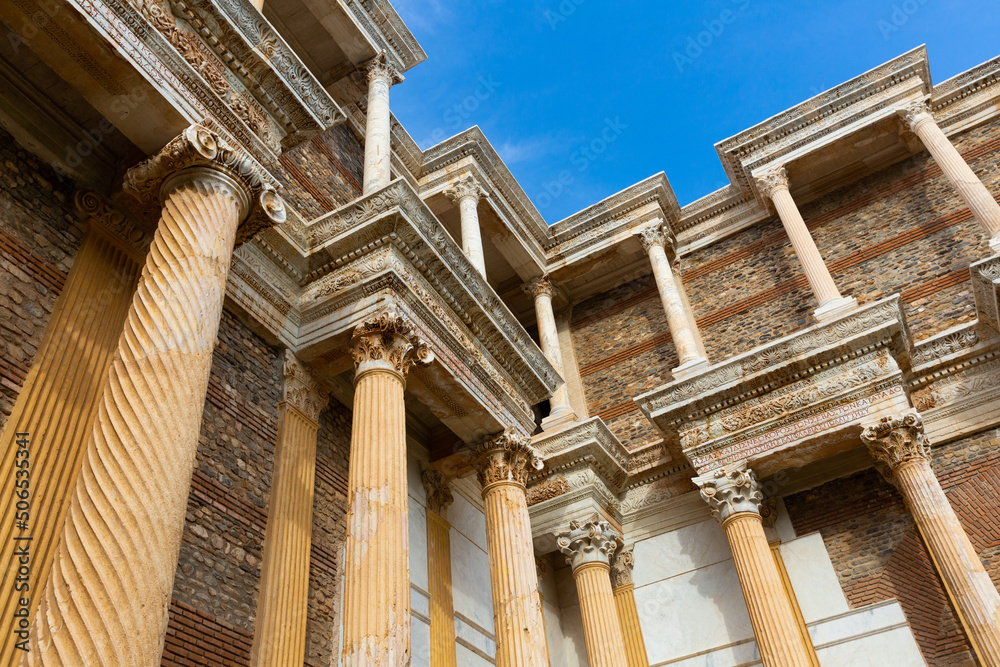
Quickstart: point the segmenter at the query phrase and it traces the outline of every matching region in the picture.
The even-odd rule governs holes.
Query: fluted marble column
[[[916,412],[905,412],[895,416],[886,417],[864,429],[862,436],[879,470],[888,481],[896,486],[904,497],[933,560],[981,664],[991,667],[1000,667],[1000,596],[957,517],[931,466],[931,445],[924,433],[922,420]]]
[[[560,533],[557,537],[557,544],[572,569],[581,609],[588,660],[591,667],[628,667],[622,632],[610,579],[610,561],[621,541],[620,534],[612,529],[609,523],[604,521],[590,521],[583,523],[573,520],[568,531]]]
[[[809,284],[820,306],[813,313],[819,321],[834,319],[857,306],[856,301],[853,297],[842,297],[790,193],[787,172],[783,166],[777,166],[755,177],[762,194],[771,199],[789,238]]]
[[[430,363],[434,357],[426,343],[418,337],[412,324],[393,310],[369,317],[354,329],[351,350],[356,368],[351,448],[349,465],[347,535],[345,549],[342,664],[346,667],[366,667],[370,665],[402,666],[410,663],[410,590],[404,389],[408,372],[416,364]]]
[[[934,120],[931,109],[925,100],[915,100],[896,110],[910,130],[919,137],[942,171],[985,230],[992,251],[1000,253],[1000,206],[980,179],[964,160],[961,155]]]
[[[258,608],[250,663],[255,667],[301,667],[305,656],[316,451],[319,414],[328,401],[325,394],[293,353],[286,349],[283,367],[283,401],[278,404],[279,418],[272,487],[264,545]]]
[[[615,604],[622,633],[628,667],[648,667],[649,663],[634,595],[634,586],[632,578],[632,570],[634,565],[633,546],[628,546],[618,550],[611,559],[611,582]]]
[[[477,471],[484,501],[496,641],[497,645],[496,667],[546,667],[548,663],[529,515],[526,496],[526,483],[530,468],[540,469],[542,464],[527,435],[508,432],[485,439],[472,447],[471,462]]]
[[[707,367],[708,362],[703,353],[696,322],[686,303],[670,265],[666,250],[668,245],[673,249],[673,237],[660,221],[637,232],[638,237],[651,262],[655,281],[667,318],[668,326],[679,360],[679,365],[673,372],[676,377],[682,377],[700,368]]]
[[[446,478],[440,471],[428,470],[421,475],[426,494],[427,544],[428,554],[428,582],[430,597],[430,667],[457,667],[452,581],[450,539],[450,526],[446,516],[447,508],[453,501],[453,496]]]
[[[32,629],[30,650],[25,665],[105,665],[147,667],[160,661],[208,381],[234,243],[262,227],[284,219],[284,208],[263,171],[253,160],[201,126],[192,126],[159,153],[126,174],[125,187],[141,198],[158,194],[164,206],[121,334],[76,484],[56,555]]]
[[[367,64],[368,87],[363,182],[363,195],[367,195],[388,185],[391,179],[391,119],[389,101],[390,86],[403,82],[404,78],[389,61],[386,55],[383,51]]]
[[[445,191],[446,195],[456,203],[460,211],[461,233],[461,241],[464,253],[485,279],[486,272],[480,223],[478,212],[478,204],[485,192],[477,180],[470,175],[458,180]]]
[[[562,377],[564,371],[562,356],[558,336],[558,332],[552,305],[552,298],[556,289],[547,275],[534,279],[524,286],[524,290],[534,298],[535,309],[541,347],[544,355]],[[550,414],[542,422],[543,430],[552,430],[577,420],[578,418],[570,403],[568,388],[565,382],[561,382],[550,399]]]
[[[117,343],[138,277],[149,239],[125,217],[91,191],[76,195],[76,210],[89,227],[61,293],[57,299],[41,342],[0,441],[0,508],[0,563],[14,562],[15,538],[30,536],[32,558],[28,597],[15,589],[18,567],[0,569],[0,638],[0,664],[13,664],[17,643],[28,640],[27,631],[15,636],[14,615],[21,597],[27,597],[34,603],[26,610],[30,617],[38,606],[37,590],[46,581],[71,498],[67,490],[74,487]],[[25,529],[17,528],[15,480],[29,482],[29,518]],[[29,434],[28,468],[18,468],[16,438],[18,432]]]
[[[765,667],[810,667],[810,648],[805,645],[763,529],[760,512],[760,505],[763,499],[755,474],[746,468],[745,464],[711,473],[693,480],[701,489],[701,496],[711,507],[713,516],[721,523],[729,542],[762,661]]]

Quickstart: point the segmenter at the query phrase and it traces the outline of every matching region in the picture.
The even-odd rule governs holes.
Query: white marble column
[[[985,186],[934,120],[931,110],[925,100],[915,100],[896,110],[910,130],[919,137],[938,165],[984,229],[990,241],[990,247],[993,252],[1000,252],[1000,206]]]
[[[819,305],[814,314],[817,320],[824,321],[835,319],[858,306],[854,297],[842,297],[790,193],[788,177],[784,166],[777,166],[755,177],[761,192],[772,200]]]
[[[456,181],[444,193],[459,207],[461,224],[461,243],[465,254],[469,260],[485,278],[486,273],[478,211],[478,203],[485,192],[477,180],[470,175]]]
[[[679,360],[679,366],[672,371],[675,379],[679,379],[709,365],[703,353],[695,320],[686,303],[679,284],[679,277],[674,276],[666,251],[667,245],[673,246],[673,240],[661,221],[636,232],[642,246],[647,253],[651,262],[655,280],[667,318],[668,325]]]
[[[363,186],[363,197],[384,187],[391,181],[391,122],[389,100],[389,90],[391,86],[403,82],[403,76],[391,65],[383,51],[366,65],[369,84],[365,139],[365,148]]]
[[[555,318],[552,305],[552,297],[556,290],[547,275],[531,281],[524,287],[525,291],[533,296],[542,352],[562,377],[564,371]],[[568,389],[565,382],[561,382],[550,399],[550,415],[541,421],[543,430],[553,430],[579,419],[570,404]]]

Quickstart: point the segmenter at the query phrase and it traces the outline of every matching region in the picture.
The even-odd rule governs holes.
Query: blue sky
[[[393,89],[392,109],[423,150],[473,125],[479,125],[550,225],[660,170],[666,173],[682,206],[727,184],[713,144],[921,44],[926,44],[935,84],[1000,54],[1000,9],[995,0],[848,0],[821,2],[745,0],[678,2],[671,0],[393,0],[394,5],[429,55],[428,60],[409,72],[405,83]]]

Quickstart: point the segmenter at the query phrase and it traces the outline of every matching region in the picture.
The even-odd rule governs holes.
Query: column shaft
[[[0,664],[13,664],[15,652],[14,615],[20,597],[28,597],[33,603],[27,612],[34,614],[39,600],[38,591],[47,578],[68,508],[87,442],[141,266],[141,256],[125,248],[99,228],[92,226],[77,254],[63,290],[57,300],[31,368],[3,432],[0,465],[3,511],[0,527],[0,563],[14,563],[14,536],[31,536],[31,572],[28,578],[29,596],[15,590],[16,567],[5,567],[0,574],[0,615]],[[15,528],[15,433],[29,433],[30,516],[27,531]]]
[[[980,560],[938,481],[927,459],[915,459],[903,463],[892,472],[899,489],[904,496],[941,577],[956,607],[963,625],[982,664],[991,667],[1000,666],[1000,595]]]
[[[391,86],[402,81],[403,77],[396,71],[383,52],[371,60],[367,66],[369,86],[367,100],[368,105],[366,121],[363,184],[363,197],[388,185],[391,179],[391,119],[389,99]]]
[[[733,554],[735,565],[751,620],[762,661],[765,667],[810,667],[811,662],[798,630],[797,622],[784,588],[763,530],[760,515],[753,512],[738,512],[725,519],[723,526]]]
[[[648,667],[649,662],[645,647],[634,595],[634,584],[628,584],[613,589],[614,600],[621,629],[625,653],[628,667]]]
[[[998,239],[996,245],[1000,244],[1000,206],[979,178],[933,119],[929,113],[913,122],[913,131],[919,137],[938,165],[982,226],[991,240]]]
[[[681,366],[688,364],[705,361],[697,339],[696,327],[689,311],[685,308],[685,304],[670,266],[665,250],[662,245],[651,244],[648,251],[656,283],[667,318],[669,328]]]
[[[263,555],[258,609],[250,664],[259,667],[300,667],[305,657],[311,539],[318,423],[294,407],[283,401],[279,406],[279,419],[272,487]]]
[[[842,298],[838,289],[787,187],[779,187],[772,192],[771,197],[782,223],[791,242],[797,257],[802,265],[804,273],[817,300],[820,307]]]
[[[552,305],[552,296],[555,288],[546,276],[530,282],[524,289],[534,297],[540,344],[546,358],[561,375],[563,374],[563,364],[556,323]],[[570,403],[568,387],[565,382],[561,382],[550,399],[550,415],[543,422],[543,428],[550,428],[574,421],[577,417]]]
[[[428,574],[429,575],[431,652],[430,657],[431,667],[456,667],[457,663],[455,635],[450,542],[450,525],[447,520],[429,508],[426,513],[427,521]]]
[[[245,211],[245,190],[228,176],[202,168],[176,175],[164,206],[113,360],[55,558],[32,629],[32,640],[27,665],[111,665],[147,667],[160,661],[204,403],[237,228]]]
[[[484,492],[488,550],[497,646],[496,667],[544,667],[548,665],[545,649],[544,627],[538,593],[538,586],[529,516],[524,485],[515,483],[500,482],[489,486]]]
[[[360,370],[356,378],[349,472],[348,500],[349,504],[344,589],[344,615],[343,664],[347,667],[374,665],[401,667],[409,663],[410,605],[404,380],[399,373],[379,367]]]
[[[485,262],[482,244],[480,222],[478,214],[478,195],[476,196],[463,196],[459,201],[461,224],[461,231],[463,251],[471,262],[484,277],[486,276]]]
[[[581,608],[588,658],[591,667],[627,667],[628,663],[625,652],[623,637],[610,581],[609,565],[598,562],[590,562],[576,567],[573,572]]]

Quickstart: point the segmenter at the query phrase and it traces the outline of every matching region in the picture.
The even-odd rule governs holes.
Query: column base
[[[709,368],[711,364],[705,357],[697,357],[671,370],[674,381],[682,380],[701,373]]]
[[[826,323],[840,318],[858,307],[857,300],[853,297],[840,297],[842,298],[832,300],[822,305],[814,311],[814,317],[821,323]]]
[[[559,430],[571,424],[575,423],[580,420],[572,408],[567,408],[558,409],[542,420],[541,425],[543,432],[549,432]]]

